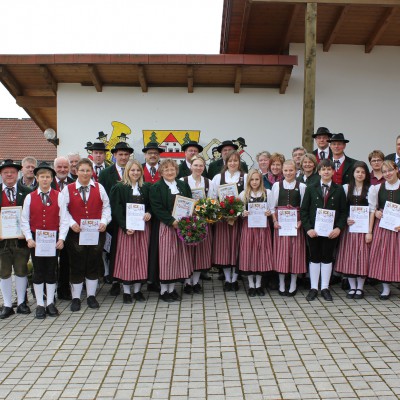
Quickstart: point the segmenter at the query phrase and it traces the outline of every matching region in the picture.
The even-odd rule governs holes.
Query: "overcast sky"
[[[181,54],[219,54],[223,0],[60,0],[9,0],[3,4],[0,16],[0,54],[36,54],[81,53]],[[24,110],[16,105],[14,99],[0,83],[0,118],[16,117],[21,118],[28,117]]]

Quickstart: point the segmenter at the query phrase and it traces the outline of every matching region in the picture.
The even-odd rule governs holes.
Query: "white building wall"
[[[100,94],[92,87],[83,87],[78,84],[58,84],[58,135],[60,139],[59,155],[78,150],[84,155],[86,142],[95,140],[99,131],[103,131],[110,136],[112,131],[111,121],[118,121],[128,125],[132,131],[128,141],[140,159],[143,145],[142,130],[201,130],[200,143],[205,145],[215,138],[222,140],[244,137],[248,146],[245,150],[255,159],[255,154],[261,150],[280,151],[289,157],[293,146],[301,145],[303,84],[303,45],[292,45],[290,54],[299,56],[299,65],[294,68],[286,94],[280,95],[277,89],[254,89],[242,88],[239,94],[233,94],[233,88],[195,88],[192,94],[187,94],[187,88],[149,88],[148,93],[142,93],[139,87],[104,87]],[[396,47],[377,47],[369,54],[365,54],[362,46],[334,46],[325,54],[319,46],[317,56],[316,109],[315,126],[326,126],[333,132],[342,132],[350,141],[346,150],[351,157],[366,160],[371,149],[380,149],[385,153],[394,152],[395,137],[399,134],[400,94],[400,81],[399,77],[400,53]]]

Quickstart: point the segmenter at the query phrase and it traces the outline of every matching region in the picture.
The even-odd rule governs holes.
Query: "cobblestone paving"
[[[69,312],[69,302],[63,301],[56,304],[62,314],[56,319],[35,320],[33,314],[26,316],[16,315],[0,322],[0,399],[6,399],[131,399],[339,399],[398,399],[400,395],[400,335],[399,290],[393,287],[390,301],[379,301],[377,288],[367,287],[366,298],[362,300],[348,300],[340,287],[333,286],[334,303],[326,303],[321,297],[310,303],[305,300],[306,291],[299,291],[295,298],[282,297],[276,292],[267,293],[265,297],[248,298],[241,282],[241,291],[224,293],[221,284],[214,275],[213,281],[204,283],[204,295],[183,295],[183,302],[169,304],[160,302],[156,293],[150,293],[147,302],[130,305],[122,305],[122,296],[116,298],[106,295],[110,286],[103,286],[98,295],[100,309],[96,311],[87,308],[85,299],[80,313]],[[33,312],[36,304],[30,300],[30,305]]]

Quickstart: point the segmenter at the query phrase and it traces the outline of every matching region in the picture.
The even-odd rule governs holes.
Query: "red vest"
[[[8,198],[6,194],[6,190],[4,190],[2,196],[2,207],[5,207],[16,206],[16,201],[15,201],[11,203]]]
[[[76,184],[72,184],[68,185],[68,189],[69,193],[70,201],[69,200],[68,210],[72,217],[79,226],[82,219],[101,219],[103,204],[100,194],[99,184],[95,182],[95,186],[90,185],[90,195],[88,200],[86,204],[82,201],[81,193],[76,189]]]
[[[59,231],[59,217],[60,209],[58,204],[58,200],[59,192],[55,190],[50,190],[50,199],[49,206],[43,205],[41,196],[36,189],[35,192],[28,194],[31,196],[30,213],[30,228],[32,232],[36,232],[37,229],[44,230]]]
[[[158,169],[156,172],[153,178],[151,175],[151,174],[147,168],[146,163],[143,168],[144,170],[144,175],[143,177],[145,182],[148,182],[152,184],[155,183],[161,179],[161,177],[159,176]]]
[[[343,172],[345,161],[340,165],[340,166],[338,170],[334,172],[334,174],[332,178],[332,181],[337,184],[342,185],[343,173]]]

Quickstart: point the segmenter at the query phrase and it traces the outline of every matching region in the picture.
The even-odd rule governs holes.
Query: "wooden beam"
[[[41,107],[49,108],[53,108],[57,107],[57,103],[56,96],[17,96],[16,98],[16,102],[18,106],[25,108],[43,108]]]
[[[323,45],[323,50],[324,52],[328,52],[336,37],[345,18],[345,17],[349,11],[350,7],[346,5],[342,7],[334,26],[330,34],[326,40]]]
[[[0,79],[1,81],[11,94],[15,97],[21,95],[22,95],[23,92],[21,87],[18,83],[13,76],[5,66],[0,66]]]
[[[242,67],[238,66],[235,71],[235,80],[234,89],[234,93],[239,93],[241,84],[242,76]]]
[[[384,32],[393,16],[396,12],[397,8],[393,7],[389,7],[386,11],[373,31],[365,46],[365,53],[370,53],[379,40],[381,36]]]
[[[144,67],[143,65],[139,65],[138,68],[138,76],[139,82],[141,86],[142,90],[142,92],[148,92],[148,87],[145,75]]]
[[[368,5],[387,6],[391,6],[400,5],[400,0],[380,0],[382,1],[376,0],[251,0],[251,2],[256,3],[298,3],[309,4],[307,3],[323,4],[340,5],[338,4],[347,5]]]
[[[27,113],[34,121],[39,127],[42,131],[46,130],[47,128],[51,128],[55,130],[57,129],[57,127],[51,126],[40,114],[37,109],[25,109],[25,110]]]
[[[245,52],[245,47],[246,37],[248,29],[248,25],[251,8],[251,0],[247,0],[244,4],[244,8],[242,22],[240,35],[238,53],[240,54]]]
[[[100,77],[96,66],[92,64],[89,64],[88,66],[89,74],[93,84],[95,87],[97,92],[102,92],[103,84]]]
[[[56,81],[52,75],[50,71],[46,65],[41,65],[39,68],[42,76],[45,80],[46,82],[49,86],[52,91],[56,96],[57,93],[57,88],[58,86]]]
[[[313,148],[313,142],[312,135],[314,131],[315,103],[315,91],[316,69],[316,38],[317,16],[317,3],[308,3],[306,10],[305,33],[304,75],[304,84],[303,107],[303,119],[302,140],[302,144],[306,149],[307,151],[311,152]]]
[[[188,87],[188,93],[193,93],[194,89],[193,90],[194,80],[194,75],[193,66],[188,65],[190,66],[187,67],[187,71]]]
[[[285,94],[290,78],[292,70],[292,68],[291,66],[287,66],[285,69],[283,74],[282,75],[279,92],[281,94]]]
[[[304,6],[299,4],[294,4],[292,8],[292,10],[289,22],[287,25],[286,32],[284,37],[280,45],[278,54],[282,54],[284,51],[288,49],[290,41],[290,36],[296,22],[300,10],[304,10]]]

